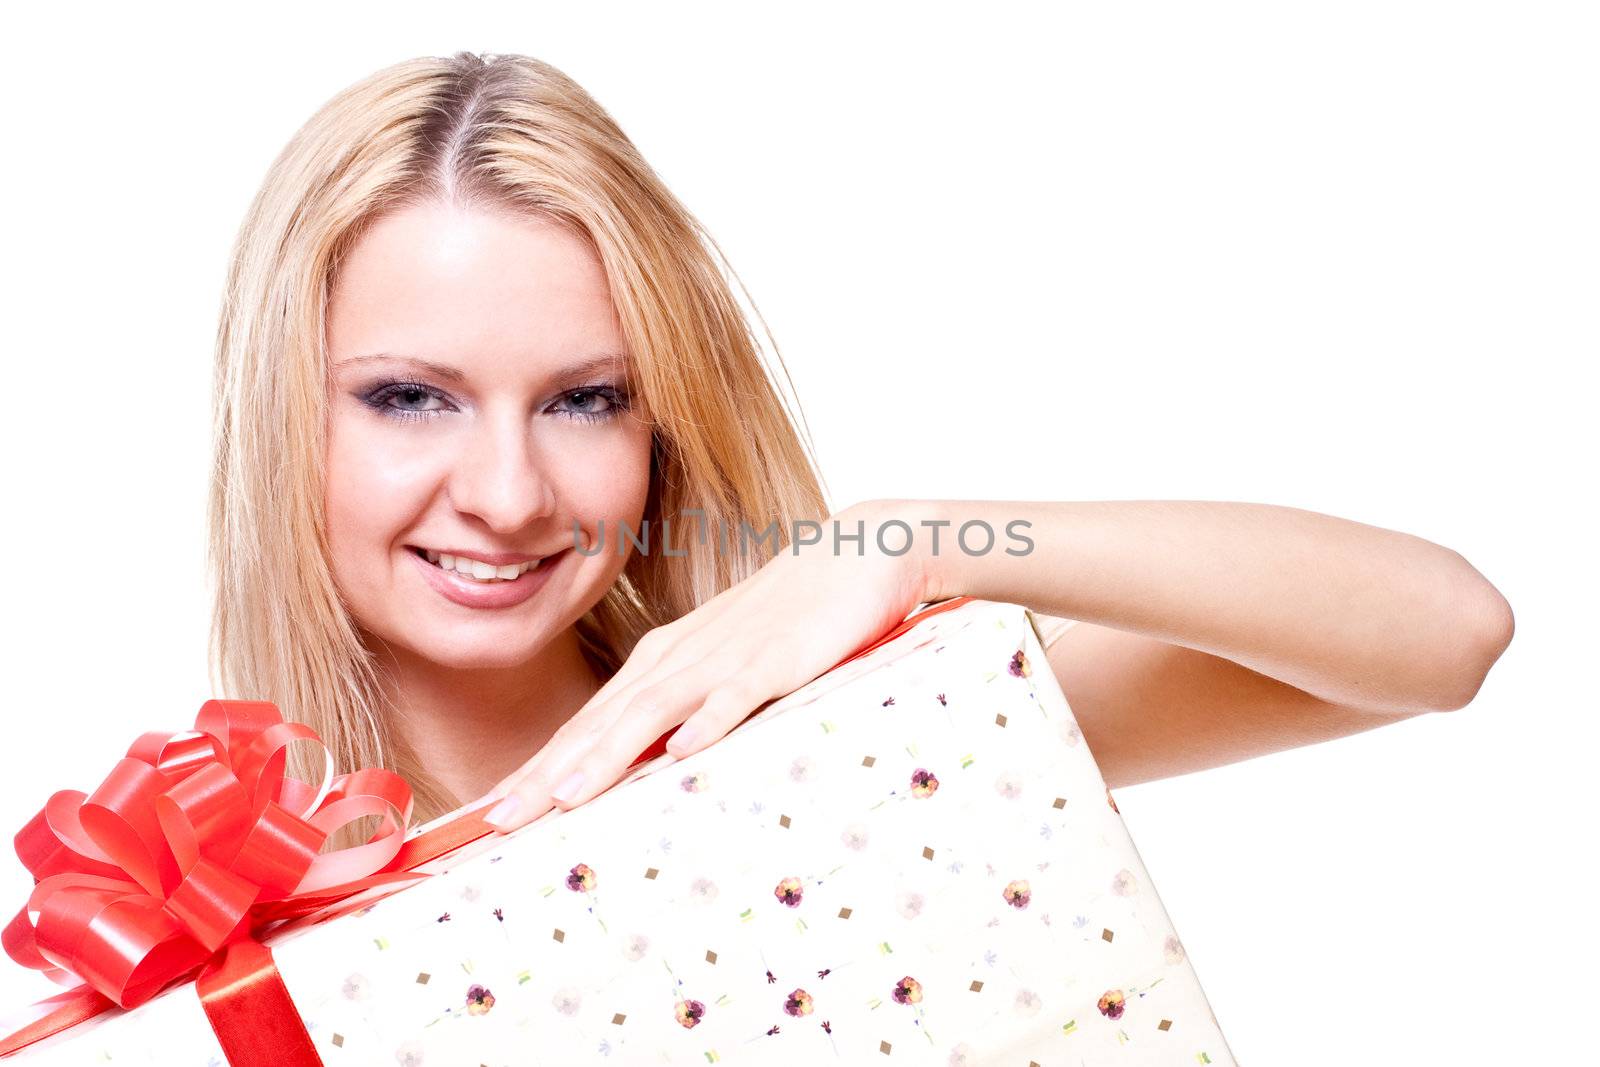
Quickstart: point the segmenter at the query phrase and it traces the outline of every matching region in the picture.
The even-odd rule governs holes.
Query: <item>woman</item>
[[[1468,703],[1513,633],[1505,598],[1457,553],[1411,536],[1296,509],[1238,503],[868,501],[833,511],[699,224],[671,195],[607,114],[562,73],[530,57],[460,55],[400,62],[341,92],[304,126],[274,164],[239,235],[219,331],[211,543],[215,582],[213,685],[228,695],[269,699],[322,733],[342,766],[391,765],[412,781],[423,820],[481,800],[502,831],[603,793],[662,734],[678,757],[711,745],[759,706],[804,684],[926,603],[962,594],[1029,605],[1044,618],[1049,660],[1111,787],[1217,765]]]

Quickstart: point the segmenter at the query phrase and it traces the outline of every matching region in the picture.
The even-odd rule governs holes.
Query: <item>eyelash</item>
[[[410,393],[418,393],[448,403],[448,398],[432,387],[416,381],[394,379],[381,383],[364,397],[364,402],[385,417],[406,420],[432,418],[445,412],[439,411],[416,411],[391,406],[386,402],[395,396]],[[570,411],[561,413],[569,418],[590,422],[601,422],[618,416],[629,408],[629,393],[608,384],[597,384],[565,390],[559,396],[560,401],[576,396],[598,396],[608,401],[612,407],[603,412]]]

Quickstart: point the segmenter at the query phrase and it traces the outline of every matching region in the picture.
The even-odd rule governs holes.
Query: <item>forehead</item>
[[[427,203],[402,209],[373,222],[342,259],[331,290],[328,311],[328,345],[334,359],[393,351],[465,367],[489,367],[497,363],[576,361],[624,347],[601,263],[583,238],[550,221],[506,212]]]

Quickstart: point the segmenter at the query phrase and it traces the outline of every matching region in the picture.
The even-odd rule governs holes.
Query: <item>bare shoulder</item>
[[[1330,740],[1410,717],[1406,714],[1382,714],[1332,703],[1221,657],[1114,628],[1034,613],[1052,670],[1108,785],[1114,788],[1218,766],[1298,746]]]

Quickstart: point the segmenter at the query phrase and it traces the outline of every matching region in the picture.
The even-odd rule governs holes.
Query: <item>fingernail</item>
[[[667,746],[675,756],[680,756],[694,748],[698,740],[698,733],[696,729],[687,726],[679,729],[670,739]]]
[[[521,805],[520,798],[515,794],[511,794],[502,799],[485,817],[486,822],[504,827],[515,816]]]
[[[577,794],[584,780],[584,773],[580,771],[573,771],[552,793],[553,798],[569,804]]]

